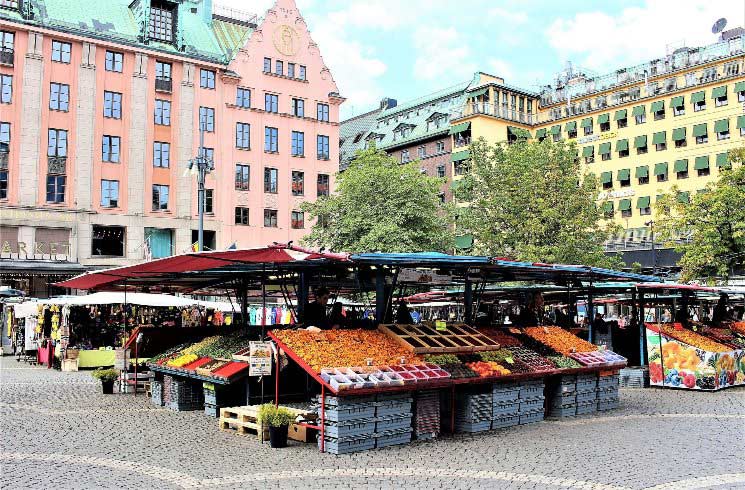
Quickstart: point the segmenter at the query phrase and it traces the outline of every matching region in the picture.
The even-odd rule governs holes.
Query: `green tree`
[[[335,193],[313,203],[306,201],[301,208],[316,220],[311,232],[304,240],[305,244],[325,247],[330,250],[350,252],[400,252],[443,251],[452,250],[454,239],[449,220],[451,214],[446,212],[439,198],[439,191],[445,180],[423,174],[416,162],[401,164],[384,152],[373,147],[359,152],[348,168],[337,175]]]
[[[540,143],[521,140],[510,145],[503,143],[490,145],[481,139],[471,146],[471,165],[463,182],[456,189],[456,198],[470,202],[467,208],[459,210],[458,227],[468,229],[474,236],[476,253],[536,262],[581,264],[608,267],[619,267],[619,258],[604,254],[604,243],[618,228],[605,221],[602,212],[596,204],[597,180],[591,172],[581,177],[583,164],[578,162],[576,145],[546,140]]]
[[[656,228],[661,239],[681,253],[681,277],[684,281],[697,280],[713,282],[718,278],[727,279],[732,271],[745,263],[745,168],[741,165],[735,170],[723,170],[718,180],[708,184],[704,192],[697,194],[690,199],[686,199],[687,195],[679,193],[675,186],[669,193],[659,199],[656,206]],[[745,153],[745,148],[730,152],[729,158],[731,162],[742,164]],[[689,239],[681,241],[682,236]]]

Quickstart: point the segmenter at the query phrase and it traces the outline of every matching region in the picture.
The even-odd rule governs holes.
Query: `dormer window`
[[[4,8],[9,9],[18,10],[19,4],[18,0],[0,0],[0,8]]]
[[[176,12],[175,5],[165,1],[153,0],[151,4],[148,31],[148,38],[167,43],[172,43],[174,40],[174,29]]]

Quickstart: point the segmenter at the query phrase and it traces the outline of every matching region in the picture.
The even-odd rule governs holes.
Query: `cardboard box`
[[[288,439],[300,442],[309,443],[316,443],[316,438],[317,430],[296,424],[291,424],[288,430]]]
[[[63,361],[62,359],[61,370],[64,372],[74,372],[78,371],[79,361],[78,359],[64,359]]]

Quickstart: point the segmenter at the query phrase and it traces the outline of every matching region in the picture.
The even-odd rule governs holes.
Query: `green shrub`
[[[295,416],[292,412],[285,408],[281,407],[275,407],[275,404],[267,403],[269,404],[264,404],[259,408],[258,417],[258,422],[273,427],[277,427],[286,426],[294,422]]]
[[[119,371],[111,368],[107,369],[99,368],[92,372],[92,376],[97,379],[103,382],[111,381],[115,381],[119,376]]]

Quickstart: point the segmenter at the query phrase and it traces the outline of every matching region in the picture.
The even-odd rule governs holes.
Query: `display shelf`
[[[228,379],[203,376],[195,373],[167,367],[155,364],[149,364],[148,366],[152,371],[170,375],[193,379],[223,385],[229,385],[247,376],[248,374],[248,369],[244,372],[238,373],[238,375],[232,378]]]
[[[500,348],[500,344],[476,330],[466,325],[448,325],[445,331],[424,325],[390,325],[379,325],[378,329],[396,340],[402,345],[415,354],[464,353],[496,350]]]

